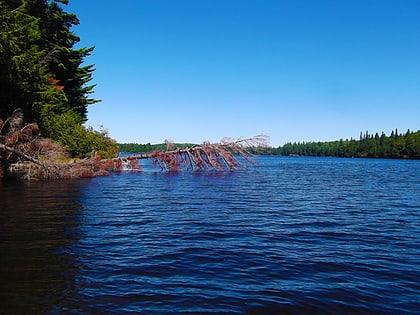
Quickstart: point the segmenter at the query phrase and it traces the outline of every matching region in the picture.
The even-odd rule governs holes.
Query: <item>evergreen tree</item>
[[[72,48],[80,39],[71,31],[71,27],[79,23],[77,16],[65,12],[61,7],[67,4],[68,0],[55,0],[51,1],[39,0],[0,0],[0,25],[1,29],[0,60],[1,73],[0,78],[0,100],[3,105],[0,113],[0,117],[4,119],[16,108],[22,108],[26,122],[39,121],[42,127],[45,119],[51,115],[51,110],[56,114],[62,114],[70,109],[79,115],[81,123],[87,119],[87,106],[99,101],[88,97],[94,87],[86,84],[92,79],[93,65],[81,66],[84,60],[92,51],[94,47],[76,49]]]
[[[85,57],[89,56],[95,47],[75,49],[73,47],[81,39],[71,31],[71,27],[80,23],[76,15],[65,12],[59,4],[68,5],[68,0],[56,0],[46,3],[44,14],[40,16],[40,26],[42,34],[42,41],[41,45],[48,51],[48,67],[57,82],[57,86],[62,88],[68,100],[68,107],[80,115],[84,122],[87,118],[87,106],[99,101],[88,97],[93,91],[94,85],[86,85],[92,80],[93,65],[82,66]],[[30,0],[41,5],[45,4],[45,0]]]
[[[32,107],[36,102],[40,100],[41,95],[40,91],[45,87],[46,83],[45,69],[42,61],[44,52],[37,44],[41,36],[38,19],[26,13],[24,6],[16,1],[0,1],[0,101],[1,105],[0,112],[0,118],[4,119],[11,115],[16,108],[21,108],[27,121],[33,121],[35,118]]]
[[[420,159],[420,131],[412,132],[409,130],[404,134],[398,134],[398,130],[394,129],[388,138],[383,131],[380,137],[377,132],[374,136],[369,134],[368,132],[360,133],[359,141],[353,140],[344,140],[325,142],[293,143],[287,143],[282,146],[272,150],[272,154],[281,155],[296,155],[319,156],[352,157],[387,158],[399,158]]]
[[[6,120],[18,107],[22,110],[25,122],[38,122],[42,135],[53,139],[65,146],[73,156],[88,156],[94,150],[99,151],[106,155],[114,155],[116,148],[116,143],[105,133],[84,128],[82,124],[87,118],[87,106],[99,101],[88,97],[95,86],[86,84],[92,79],[93,65],[81,66],[84,60],[92,51],[94,47],[76,49],[72,48],[80,39],[71,31],[71,27],[79,23],[77,17],[64,11],[63,6],[68,4],[68,0],[0,0],[0,120]]]

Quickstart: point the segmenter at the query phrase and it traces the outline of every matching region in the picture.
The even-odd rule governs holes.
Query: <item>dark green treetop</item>
[[[114,154],[116,150],[116,143],[105,133],[96,131],[81,126],[87,119],[87,106],[99,101],[89,97],[95,85],[88,85],[92,78],[93,65],[83,65],[84,59],[93,51],[93,47],[75,49],[74,45],[81,40],[71,30],[72,26],[79,24],[76,15],[65,12],[63,6],[68,4],[68,0],[0,0],[0,120],[4,121],[19,107],[22,111],[25,123],[37,122],[40,128],[42,136],[49,137],[65,146],[72,156],[88,156],[94,151],[100,151],[104,156]]]
[[[75,49],[74,45],[81,40],[71,30],[72,26],[79,24],[76,15],[65,12],[62,7],[69,2],[65,0],[55,0],[51,1],[39,0],[0,0],[0,31],[1,35],[0,54],[0,84],[0,99],[1,103],[0,118],[4,119],[13,112],[14,108],[22,108],[26,122],[38,121],[42,125],[45,113],[53,108],[54,114],[61,114],[70,109],[77,113],[82,121],[87,121],[87,106],[99,101],[88,97],[93,91],[94,85],[86,85],[92,80],[93,65],[82,66],[84,59],[93,51],[93,47]]]

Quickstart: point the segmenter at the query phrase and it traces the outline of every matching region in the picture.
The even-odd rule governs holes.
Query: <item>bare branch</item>
[[[154,159],[154,163],[162,168],[162,170],[178,170],[182,168],[194,170],[195,169],[231,170],[239,167],[246,168],[248,164],[255,164],[255,160],[251,156],[250,149],[256,149],[268,146],[268,137],[264,135],[260,135],[250,138],[241,138],[234,140],[229,138],[225,138],[219,143],[215,143],[203,142],[203,144],[185,148],[177,148],[165,151],[156,151],[146,154],[127,156],[120,159]]]
[[[258,136],[250,138],[241,138],[234,140],[226,138],[219,143],[204,142],[200,145],[196,145],[185,148],[175,148],[171,142],[167,141],[167,150],[159,151],[110,159],[103,159],[99,153],[89,159],[74,161],[69,160],[61,147],[47,139],[37,138],[38,126],[35,124],[29,124],[17,130],[19,123],[17,118],[16,122],[6,135],[0,135],[0,164],[1,170],[0,175],[3,176],[5,170],[10,173],[17,174],[24,179],[67,179],[108,175],[112,172],[127,171],[142,171],[138,160],[145,159],[152,159],[154,164],[159,166],[163,171],[196,170],[216,170],[220,171],[233,170],[239,168],[246,168],[248,164],[256,164],[250,151],[254,151],[260,147],[266,147],[268,138],[264,136]],[[57,162],[58,159],[67,162]]]
[[[24,159],[32,162],[39,165],[43,165],[43,163],[42,163],[36,159],[20,151],[13,148],[7,146],[3,144],[0,144],[0,149],[7,151],[16,155]]]

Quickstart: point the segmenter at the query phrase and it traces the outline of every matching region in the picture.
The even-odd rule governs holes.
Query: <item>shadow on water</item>
[[[14,182],[0,183],[0,301],[0,314],[32,314],[53,312],[54,305],[69,303],[75,295],[76,279],[80,268],[74,263],[75,255],[71,245],[79,238],[78,215],[80,211],[79,197],[86,181],[62,181],[58,182],[40,182],[22,183]]]

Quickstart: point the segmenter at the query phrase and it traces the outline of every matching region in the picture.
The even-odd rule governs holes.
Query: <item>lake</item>
[[[328,314],[420,314],[420,161],[397,160],[285,157],[257,157],[258,165],[233,172],[190,172],[166,173],[147,165],[143,173],[124,173],[90,179],[46,182],[0,182],[0,314]]]

